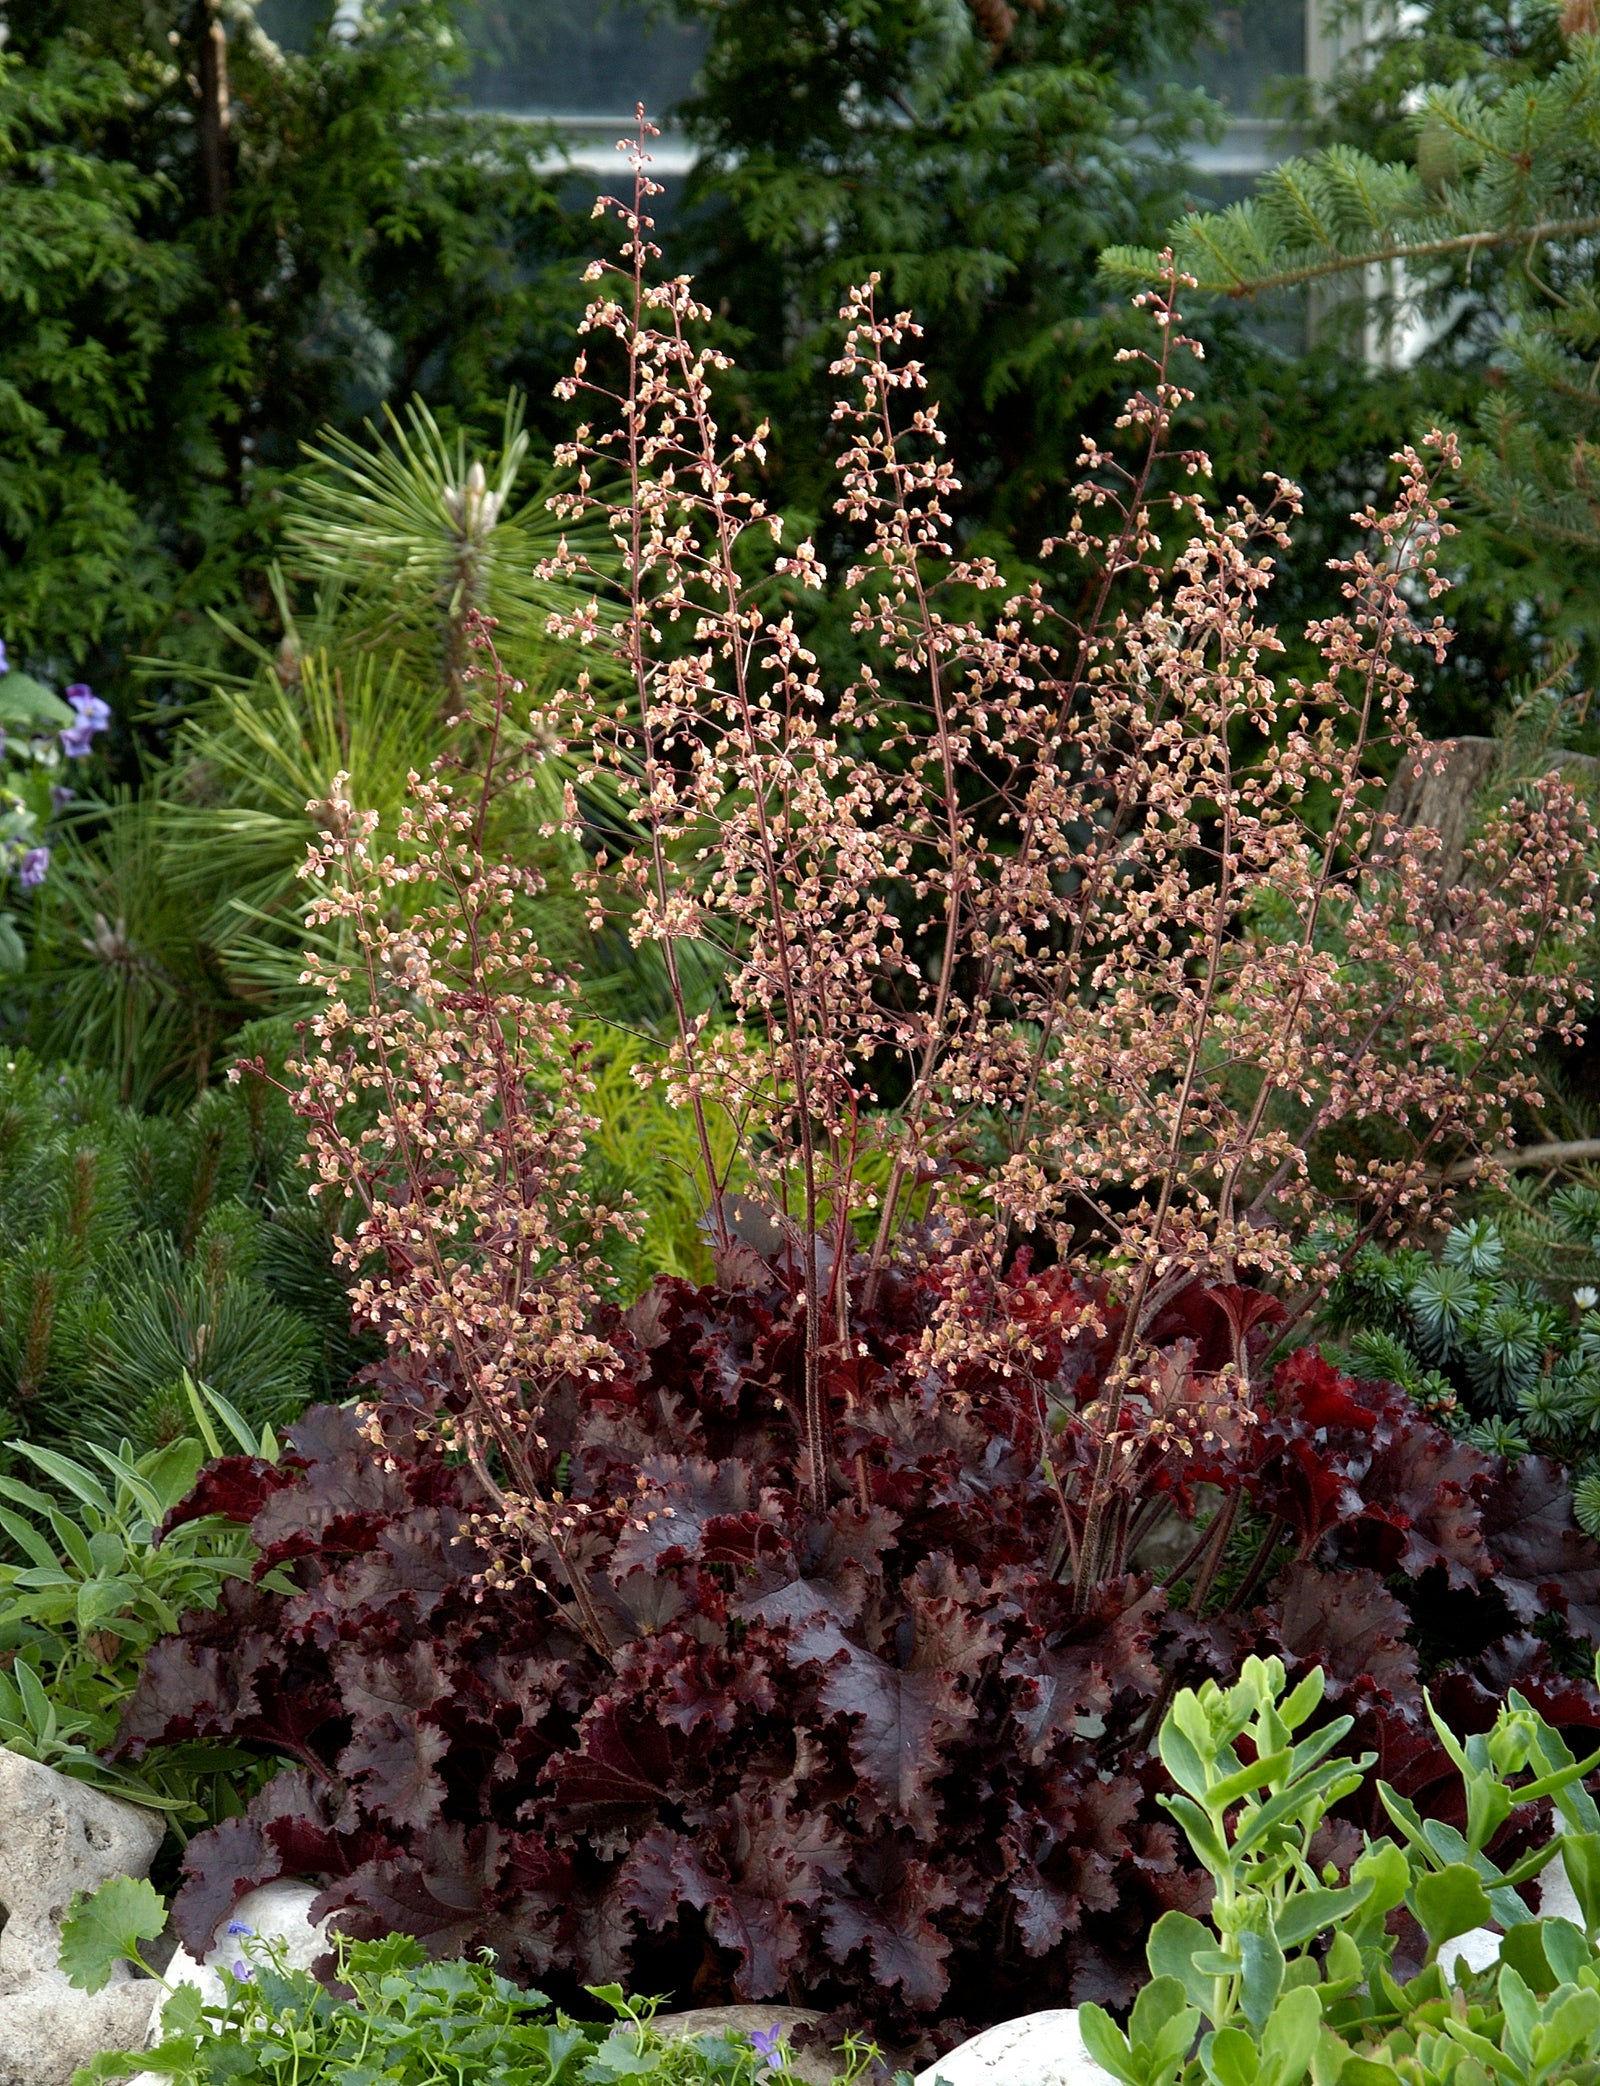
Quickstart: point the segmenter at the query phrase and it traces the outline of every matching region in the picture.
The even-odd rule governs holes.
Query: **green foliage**
[[[0,1744],[128,1799],[166,1810],[180,1829],[235,1813],[248,1793],[253,1757],[237,1748],[199,1742],[156,1750],[138,1767],[109,1766],[103,1759],[151,1644],[176,1629],[184,1612],[215,1607],[227,1580],[252,1576],[255,1548],[239,1526],[213,1517],[187,1521],[158,1542],[165,1517],[191,1492],[204,1455],[220,1449],[210,1413],[191,1384],[192,1406],[207,1439],[182,1438],[135,1460],[130,1445],[93,1451],[99,1470],[53,1450],[17,1441],[9,1445],[54,1489],[0,1476],[0,1524],[15,1562],[0,1563]],[[258,1442],[226,1401],[214,1401],[236,1442],[276,1460],[277,1445],[268,1432]]]
[[[278,524],[274,484],[324,423],[352,429],[366,412],[420,390],[437,409],[471,421],[493,414],[512,382],[545,399],[555,370],[552,321],[570,306],[581,221],[562,212],[559,175],[537,171],[538,139],[521,126],[467,114],[457,105],[464,50],[447,0],[392,0],[350,41],[320,36],[307,56],[278,51],[257,29],[251,7],[136,0],[12,0],[0,85],[0,625],[23,663],[69,661],[112,692],[132,649],[219,657],[208,606],[271,615],[261,572]],[[205,62],[216,24],[226,56],[227,121],[218,132],[219,83]]]
[[[429,1963],[420,1944],[399,1936],[373,1942],[338,1941],[338,1997],[304,1971],[287,1969],[271,1947],[240,1932],[240,1960],[223,1974],[223,2002],[201,2006],[195,1987],[179,1987],[164,2007],[162,2042],[151,2052],[104,2054],[75,2075],[74,2086],[89,2086],[144,2071],[190,2086],[226,2079],[244,2086],[357,2086],[378,2079],[395,2086],[608,2086],[625,2079],[643,2086],[785,2086],[794,2079],[791,2050],[776,2033],[756,2041],[728,2030],[675,2039],[650,2026],[650,2004],[628,2003],[617,1986],[591,1988],[592,1996],[620,2016],[610,2027],[581,2024],[553,2011],[542,1994],[516,1987],[495,1973],[490,1957]],[[76,1903],[63,1928],[62,1966],[81,1989],[98,1990],[118,1960],[140,1964],[139,1944],[159,1929],[160,1901],[146,1883],[121,1890],[110,1884]],[[847,2043],[840,2075],[850,2086],[876,2053]]]
[[[952,498],[966,541],[1015,572],[1066,526],[1081,434],[1110,447],[1128,371],[1114,357],[1138,335],[1124,298],[1095,280],[1096,257],[1106,245],[1161,242],[1166,224],[1196,201],[1188,151],[1218,113],[1195,94],[1150,84],[1179,68],[1217,15],[1179,0],[1032,5],[1000,0],[792,0],[677,0],[680,13],[708,22],[710,50],[686,123],[706,150],[666,234],[671,262],[692,271],[740,357],[725,406],[732,424],[771,420],[765,493],[838,573],[855,561],[832,518],[832,356],[843,287],[879,270],[886,300],[914,308],[927,329],[918,347],[962,483]],[[1277,566],[1270,611],[1285,627],[1288,672],[1321,672],[1291,633],[1341,606],[1325,562],[1352,549],[1351,517],[1385,484],[1388,457],[1419,422],[1469,415],[1483,392],[1479,370],[1373,371],[1338,338],[1305,347],[1304,300],[1272,315],[1268,340],[1252,307],[1191,314],[1208,345],[1184,436],[1211,454],[1221,495],[1254,495],[1266,469],[1287,474],[1306,490],[1305,519]],[[1420,668],[1422,714],[1445,729],[1485,730],[1509,678],[1532,666],[1529,631],[1476,601],[1452,606],[1464,633],[1444,672]],[[801,597],[796,612],[819,626],[808,640],[825,660],[846,651],[837,588],[821,603]]]
[[[26,888],[35,867],[48,863],[48,851],[38,856],[52,810],[52,778],[64,769],[59,733],[78,722],[73,710],[36,678],[16,671],[0,671],[0,895],[5,894],[14,877]],[[19,971],[26,953],[13,914],[0,909],[0,974]]]
[[[1377,40],[1347,84],[1338,111],[1349,134],[1264,176],[1248,201],[1174,222],[1164,239],[1203,294],[1234,300],[1322,284],[1336,287],[1349,318],[1367,317],[1393,342],[1410,314],[1423,329],[1431,365],[1471,365],[1486,377],[1462,457],[1471,526],[1464,542],[1474,585],[1489,600],[1533,602],[1551,634],[1589,652],[1600,640],[1600,591],[1594,585],[1600,523],[1588,457],[1600,424],[1600,290],[1594,234],[1600,227],[1600,181],[1594,147],[1600,131],[1600,36],[1579,32],[1587,16],[1538,0],[1497,8],[1434,0]],[[1149,281],[1160,271],[1155,249],[1115,246],[1102,257],[1104,276],[1118,286]]]
[[[1571,1182],[1538,1199],[1473,1218],[1448,1232],[1437,1258],[1417,1248],[1363,1248],[1329,1297],[1329,1323],[1346,1336],[1356,1374],[1397,1383],[1426,1409],[1493,1451],[1515,1455],[1532,1448],[1586,1470],[1600,1455],[1600,1189]],[[1587,1474],[1574,1485],[1580,1521],[1591,1533],[1600,1530],[1600,1501]]]
[[[110,1878],[91,1894],[78,1893],[62,1928],[60,1966],[72,1985],[91,1993],[104,1989],[116,1967],[125,1962],[147,1971],[139,1944],[159,1937],[166,1924],[166,1907],[149,1880],[120,1876]]]
[[[561,535],[545,508],[549,483],[528,471],[529,440],[516,405],[506,408],[500,446],[479,450],[446,433],[415,399],[381,442],[327,436],[328,447],[283,489],[282,510],[290,564],[270,574],[281,634],[270,644],[218,619],[248,672],[190,669],[196,700],[164,716],[173,756],[140,790],[80,804],[61,826],[50,878],[31,906],[32,961],[24,984],[28,1036],[45,1053],[79,1056],[114,1070],[125,1099],[175,1098],[203,1087],[226,1036],[263,1011],[304,1011],[304,950],[321,939],[305,918],[311,894],[298,871],[341,789],[378,813],[387,844],[397,842],[412,773],[426,773],[443,744],[443,723],[475,700],[463,677],[466,621],[476,612],[494,617],[504,664],[530,691],[516,711],[519,731],[556,674],[579,664],[544,634],[547,616],[572,604],[571,588],[540,576]],[[510,794],[495,807],[495,844],[547,869],[540,939],[574,969],[586,950],[580,912],[566,894],[578,853],[548,838],[568,771],[551,762],[537,791]]]
[[[23,1051],[0,1063],[0,1395],[13,1429],[46,1444],[89,1441],[111,1449],[127,1434],[141,1451],[193,1430],[185,1373],[234,1400],[254,1428],[291,1419],[311,1396],[341,1394],[363,1350],[354,1339],[325,1224],[305,1196],[298,1127],[286,1105],[257,1083],[211,1091],[182,1115],[150,1118],[120,1104],[106,1074],[44,1065]]]
[[[1142,1989],[1125,2033],[1096,2005],[1079,2012],[1086,2049],[1125,2086],[1297,2086],[1309,2074],[1316,2086],[1526,2086],[1593,2077],[1600,2050],[1600,1812],[1582,1784],[1600,1757],[1576,1761],[1562,1739],[1516,1690],[1509,1693],[1491,1730],[1459,1741],[1435,1712],[1432,1723],[1461,1777],[1465,1829],[1427,1819],[1384,1781],[1377,1791],[1399,1838],[1368,1839],[1345,1877],[1313,1862],[1312,1841],[1331,1805],[1363,1783],[1374,1756],[1353,1761],[1334,1752],[1353,1722],[1348,1716],[1308,1729],[1323,1697],[1323,1674],[1316,1669],[1289,1692],[1280,1660],[1248,1659],[1235,1686],[1179,1692],[1160,1732],[1160,1755],[1179,1792],[1166,1801],[1216,1885],[1209,1925],[1178,1911],[1162,1915],[1147,1945],[1152,1981]],[[1586,1923],[1534,1918],[1516,1892],[1561,1853]],[[1517,1811],[1551,1803],[1556,1836],[1507,1869],[1487,1851]],[[1480,1974],[1444,1973],[1441,1952],[1452,1939],[1495,1920],[1503,1930],[1498,1963]],[[1403,1984],[1396,1979],[1394,1919],[1403,1906],[1422,1930],[1427,1949],[1422,1970]]]
[[[708,1189],[692,1113],[672,1104],[659,1078],[651,1076],[657,1048],[649,1038],[611,1025],[585,1024],[580,1035],[588,1047],[585,1066],[596,1083],[588,1103],[596,1128],[585,1149],[585,1170],[593,1197],[600,1202],[628,1191],[645,1214],[638,1242],[608,1241],[607,1258],[625,1295],[639,1294],[660,1274],[680,1276],[699,1284],[713,1280],[712,1229],[708,1222]],[[707,1119],[719,1180],[728,1190],[744,1184],[734,1126],[723,1111],[714,1108]]]
[[[914,306],[927,331],[920,350],[980,526],[1033,548],[1059,521],[1086,417],[1121,395],[1124,374],[1113,359],[1126,331],[1126,314],[1104,309],[1092,275],[1098,248],[1163,222],[1183,198],[1182,150],[1206,122],[1199,95],[1131,85],[1191,42],[1206,14],[1188,0],[1087,0],[1075,6],[967,7],[934,0],[733,0],[681,0],[681,12],[707,19],[711,39],[699,90],[681,115],[705,150],[672,237],[710,306],[731,312],[740,345],[739,407],[771,414],[778,503],[810,518],[828,510],[833,327],[845,288],[878,270],[894,306]]]

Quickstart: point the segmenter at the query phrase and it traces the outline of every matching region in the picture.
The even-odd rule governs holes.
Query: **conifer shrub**
[[[290,1111],[268,1090],[214,1089],[182,1114],[155,1117],[120,1104],[108,1075],[70,1065],[48,1064],[21,1050],[0,1061],[0,1393],[4,1431],[60,1448],[92,1440],[112,1449],[128,1437],[141,1452],[194,1431],[184,1373],[217,1389],[258,1428],[295,1417],[310,1399],[342,1388],[364,1353],[333,1258],[328,1224],[308,1200],[297,1163],[304,1139]]]

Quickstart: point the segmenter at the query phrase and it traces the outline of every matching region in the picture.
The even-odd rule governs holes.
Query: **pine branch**
[[[1600,232],[1600,212],[1409,241],[1381,240],[1353,250],[1338,248],[1330,236],[1326,252],[1317,258],[1253,269],[1245,265],[1242,244],[1224,240],[1209,228],[1227,223],[1231,234],[1258,224],[1255,206],[1243,203],[1228,211],[1188,221],[1174,230],[1173,247],[1181,273],[1193,277],[1199,291],[1240,298],[1303,285],[1377,265],[1451,259],[1516,245],[1538,246],[1553,242],[1591,237]],[[1115,246],[1102,256],[1102,271],[1115,282],[1142,285],[1162,279],[1162,257],[1153,249]],[[1262,242],[1262,252],[1276,254],[1282,250]],[[1204,273],[1207,255],[1214,266]]]

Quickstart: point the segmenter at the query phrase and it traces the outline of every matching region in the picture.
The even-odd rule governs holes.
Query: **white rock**
[[[1079,2028],[1076,2008],[1039,2011],[990,2028],[953,2049],[916,2077],[916,2086],[935,2086],[938,2080],[949,2086],[1106,2086],[1111,2077],[1086,2052]]]
[[[137,2047],[148,2017],[150,1985],[120,1965],[103,1991],[92,1995],[73,1989],[59,1969],[60,1926],[77,1891],[91,1890],[115,1875],[145,1876],[166,1832],[159,1814],[119,1801],[10,1750],[0,1749],[0,1902],[6,1917],[0,1936],[0,2086],[65,2086],[74,2070],[108,2047]]]
[[[1499,1929],[1479,1926],[1441,1945],[1438,1960],[1442,1974],[1447,1981],[1455,1981],[1463,1966],[1470,1971],[1484,1970],[1498,1960],[1502,1936]]]
[[[307,1970],[331,1948],[327,1919],[313,1924],[308,1913],[319,1889],[305,1882],[281,1880],[253,1889],[238,1901],[228,1922],[219,1927],[202,1962],[181,1949],[176,1952],[165,1972],[167,1985],[196,1984],[207,2002],[221,2002],[225,1989],[218,1969],[249,1959],[244,1936],[228,1933],[229,1925],[246,1926],[254,1937],[280,1945],[284,1962],[291,1968]],[[150,2040],[159,2040],[160,2015],[168,1994],[159,1993],[149,2018]],[[139,2074],[140,2081],[152,2078],[153,2074]]]
[[[835,2064],[827,2051],[799,2051],[792,2046],[793,2031],[818,2024],[825,2016],[815,2010],[768,2004],[732,2004],[654,2015],[652,2025],[672,2041],[700,2035],[732,2032],[742,2034],[779,2029],[791,2040],[790,2071],[807,2086],[829,2086],[842,2072],[842,2063]]]
[[[1585,1927],[1584,1915],[1566,1871],[1562,1857],[1558,1852],[1539,1878],[1539,1908],[1541,1917],[1567,1919],[1581,1930]]]
[[[1440,1947],[1439,1960],[1445,1978],[1453,1979],[1462,1963],[1474,1971],[1490,1967],[1498,1958],[1502,1936],[1499,1929],[1485,1926],[1471,1930]],[[1584,1916],[1564,1866],[1564,1861],[1558,1852],[1537,1880],[1539,1917],[1564,1918],[1583,1930]]]

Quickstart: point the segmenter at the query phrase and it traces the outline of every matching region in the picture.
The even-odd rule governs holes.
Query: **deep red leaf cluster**
[[[1154,1917],[1203,1904],[1203,1884],[1154,1798],[1163,1781],[1148,1742],[1173,1684],[1232,1673],[1248,1650],[1280,1652],[1294,1673],[1318,1663],[1392,1780],[1430,1802],[1447,1782],[1420,1700],[1418,1627],[1460,1618],[1478,1663],[1446,1674],[1443,1697],[1462,1724],[1487,1723],[1507,1676],[1539,1692],[1562,1723],[1600,1722],[1593,1695],[1552,1675],[1544,1646],[1517,1632],[1548,1610],[1600,1638],[1600,1553],[1575,1531],[1561,1475],[1535,1458],[1504,1468],[1427,1424],[1396,1389],[1351,1382],[1307,1349],[1279,1366],[1261,1419],[1159,1476],[1172,1515],[1224,1487],[1265,1531],[1267,1567],[1222,1578],[1199,1614],[1132,1569],[1073,1610],[1057,1494],[1042,1469],[1039,1382],[965,1366],[954,1381],[921,1357],[937,1277],[891,1276],[853,1326],[856,1353],[832,1382],[839,1496],[818,1520],[798,1483],[802,1314],[781,1282],[728,1291],[663,1280],[612,1334],[625,1365],[611,1380],[570,1390],[544,1423],[576,1497],[595,1503],[578,1547],[615,1647],[608,1665],[578,1635],[553,1572],[497,1587],[468,1520],[477,1501],[471,1475],[407,1433],[450,1392],[438,1374],[386,1363],[374,1375],[389,1453],[378,1453],[350,1410],[313,1411],[277,1469],[239,1457],[210,1468],[186,1509],[250,1520],[263,1562],[294,1577],[292,1597],[244,1585],[154,1649],[124,1725],[126,1750],[207,1735],[258,1745],[292,1761],[248,1809],[193,1843],[176,1915],[187,1944],[200,1946],[243,1891],[283,1873],[314,1878],[352,1932],[411,1931],[442,1955],[484,1945],[564,2000],[611,1978],[690,2001],[773,1998],[859,2008],[902,2033],[935,2016],[978,2023],[1049,2003],[1127,2000]],[[1241,1292],[1171,1328],[1173,1368],[1211,1367],[1263,1317]],[[1062,1278],[1019,1275],[1006,1306],[1036,1330],[1059,1322]],[[1083,1349],[1045,1340],[1057,1403],[1093,1396]],[[1071,1418],[1050,1445],[1059,1472],[1075,1453]]]

